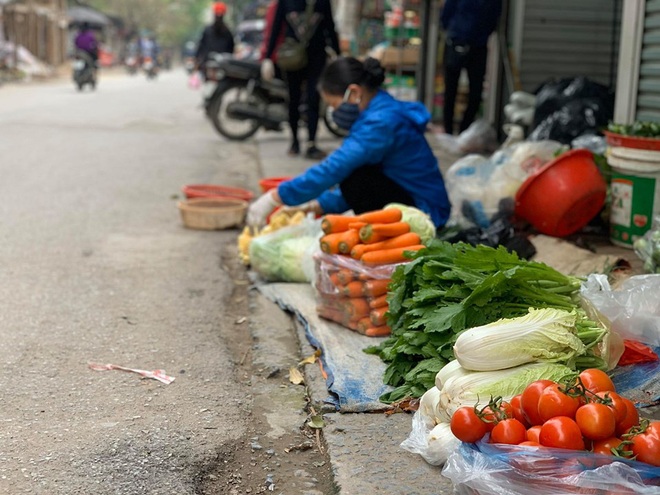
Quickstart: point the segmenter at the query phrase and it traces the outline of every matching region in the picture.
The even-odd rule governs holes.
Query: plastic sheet
[[[637,462],[587,452],[566,450],[489,444],[487,438],[475,444],[462,443],[457,451],[450,456],[441,474],[453,480],[456,494],[475,495],[527,495],[531,493],[541,493],[545,495],[586,494],[596,493],[630,495],[657,495],[660,491],[660,468]]]

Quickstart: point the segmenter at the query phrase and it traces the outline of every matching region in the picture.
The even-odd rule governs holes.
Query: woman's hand
[[[279,197],[276,193],[276,190],[271,190],[261,196],[249,206],[247,213],[246,222],[249,227],[260,227],[264,225],[269,214],[277,207],[281,204]]]

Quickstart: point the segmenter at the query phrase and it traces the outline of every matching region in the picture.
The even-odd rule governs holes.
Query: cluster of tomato
[[[598,454],[615,455],[640,461],[660,467],[660,421],[640,420],[637,410],[632,402],[616,393],[614,385],[606,373],[597,369],[589,369],[580,373],[575,382],[562,384],[547,380],[538,380],[528,385],[524,391],[508,402],[493,398],[486,407],[461,407],[453,414],[450,425],[453,433],[459,440],[472,443],[480,440],[490,432],[490,442],[535,447],[546,447],[576,450],[588,450]]]

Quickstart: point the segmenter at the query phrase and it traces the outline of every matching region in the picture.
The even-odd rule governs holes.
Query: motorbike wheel
[[[349,131],[341,128],[333,121],[332,116],[332,108],[328,106],[323,109],[323,121],[326,127],[331,133],[337,137],[343,138],[349,135]]]
[[[207,113],[212,122],[214,127],[220,134],[228,139],[236,141],[242,141],[247,139],[254,135],[261,126],[261,122],[257,119],[250,119],[242,120],[231,118],[227,113],[227,108],[230,103],[241,101],[247,102],[249,98],[258,98],[254,96],[250,97],[247,93],[247,89],[243,86],[233,84],[221,83],[222,87],[217,89],[208,105]],[[265,102],[258,102],[265,104]]]

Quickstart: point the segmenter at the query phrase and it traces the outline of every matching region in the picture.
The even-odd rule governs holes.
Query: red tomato
[[[544,422],[553,417],[562,416],[573,418],[580,405],[579,399],[568,396],[564,391],[564,387],[556,383],[545,388],[541,393],[538,402],[538,411],[540,419]]]
[[[541,425],[537,425],[531,427],[527,429],[526,437],[528,441],[530,441],[540,443],[540,432],[542,427]]]
[[[627,412],[627,407],[623,400],[621,396],[615,392],[607,391],[595,393],[597,396],[604,399],[610,400],[613,403],[609,406],[613,412],[615,417],[615,421],[618,423],[624,419]]]
[[[512,418],[503,420],[496,424],[491,433],[490,438],[490,443],[498,443],[516,445],[526,440],[526,430],[524,425],[518,420]]]
[[[616,429],[615,433],[619,437],[628,431],[632,426],[636,426],[639,422],[639,415],[637,410],[633,402],[628,399],[622,397],[623,402],[626,404],[626,408],[627,410],[626,415],[623,420],[616,424]]]
[[[452,433],[460,440],[464,442],[473,443],[481,439],[487,433],[487,426],[477,415],[472,407],[465,406],[458,409],[452,416],[450,426]]]
[[[616,437],[610,437],[593,443],[593,452],[597,454],[609,455],[613,455],[612,450],[618,448],[622,441],[622,440]]]
[[[649,432],[660,438],[660,421],[654,421],[652,422],[651,422],[647,430],[647,432]]]
[[[517,445],[522,446],[537,447],[541,447],[543,446],[539,443],[534,441],[526,440],[528,441],[524,441]]]
[[[579,374],[579,378],[586,389],[594,393],[604,391],[615,391],[615,387],[609,376],[604,371],[597,369],[588,369],[583,371]]]
[[[650,431],[648,427],[647,430],[643,433],[636,435],[631,439],[632,443],[631,449],[637,460],[655,466],[660,466],[660,438],[655,433],[655,431]]]
[[[551,419],[543,423],[539,438],[541,445],[549,447],[560,448],[574,450],[584,450],[584,443],[581,431],[577,423],[571,418],[559,416]]]
[[[541,393],[547,387],[556,383],[549,380],[538,380],[529,384],[522,393],[521,400],[521,405],[525,418],[530,425],[541,425],[543,422],[539,415],[538,408],[538,404]]]
[[[513,409],[510,403],[504,401],[501,402],[499,410],[495,414],[492,410],[490,406],[486,406],[483,410],[483,420],[486,424],[488,431],[492,431],[496,424],[501,420],[509,418],[513,418]]]
[[[527,427],[531,426],[527,422],[522,409],[521,402],[522,394],[518,394],[512,398],[510,402],[513,412],[513,417],[524,424]]]
[[[593,440],[602,440],[610,437],[614,435],[616,426],[614,413],[608,406],[598,403],[589,403],[579,408],[576,413],[575,419],[584,437]]]

